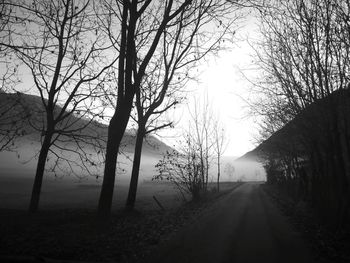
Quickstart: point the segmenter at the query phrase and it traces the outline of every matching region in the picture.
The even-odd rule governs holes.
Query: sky
[[[203,76],[204,89],[198,92],[203,93],[208,92],[208,96],[212,102],[214,111],[218,112],[219,118],[224,125],[228,139],[228,146],[226,150],[225,155],[239,156],[254,148],[253,140],[255,129],[253,121],[248,115],[248,106],[244,100],[248,96],[250,85],[244,78],[240,71],[244,66],[245,62],[249,60],[248,47],[244,46],[235,49],[230,52],[225,52],[217,59],[210,64],[206,72]]]
[[[242,71],[252,68],[252,58],[253,50],[248,43],[247,39],[251,40],[257,36],[257,32],[256,20],[252,15],[248,15],[245,20],[240,22],[240,27],[236,32],[237,41],[232,46],[231,50],[222,51],[215,57],[210,57],[206,62],[202,64],[198,82],[192,84],[188,89],[194,91],[189,96],[188,103],[191,104],[193,99],[208,96],[212,105],[213,110],[219,115],[220,121],[224,124],[227,136],[228,144],[224,155],[229,156],[240,156],[255,148],[254,139],[257,133],[257,128],[253,119],[247,116],[248,106],[244,100],[248,96],[251,85],[242,75]],[[181,119],[186,120],[186,118],[180,118],[184,113],[187,105],[183,105],[175,114],[179,122],[176,128],[181,129],[185,122],[181,122]],[[162,138],[168,143],[167,135]],[[165,131],[162,135],[170,133]],[[179,134],[177,130],[174,134]]]
[[[205,63],[202,66],[201,72],[198,83],[193,83],[189,89],[193,91],[186,103],[190,104],[194,102],[192,101],[207,95],[214,111],[218,113],[221,123],[223,123],[227,134],[228,144],[224,155],[229,156],[240,156],[256,147],[255,139],[258,132],[258,128],[253,118],[248,116],[248,105],[245,101],[249,96],[250,90],[252,84],[245,78],[243,74],[251,76],[255,74],[253,60],[254,51],[249,43],[258,37],[256,21],[255,17],[249,16],[237,32],[237,42],[233,45],[231,50],[223,51],[216,57],[212,57]],[[178,117],[180,120],[176,127],[180,128],[189,121],[183,117]],[[177,116],[186,114],[186,106],[178,110]]]

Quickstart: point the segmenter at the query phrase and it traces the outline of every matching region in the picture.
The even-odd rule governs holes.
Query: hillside
[[[31,195],[32,186],[36,170],[38,153],[40,149],[42,136],[41,128],[45,123],[45,115],[40,97],[20,93],[12,94],[0,93],[0,131],[14,128],[18,130],[18,134],[10,150],[0,150],[0,208],[21,209],[27,209]],[[87,143],[78,144],[70,138],[62,136],[62,140],[57,142],[56,146],[50,148],[54,151],[49,153],[46,164],[40,205],[44,208],[95,208],[99,197],[104,169],[104,156],[102,150]],[[139,189],[136,206],[143,207],[159,208],[152,198],[155,194],[165,207],[181,202],[171,184],[159,183],[151,180],[158,172],[155,166],[162,157],[162,153],[173,149],[154,136],[149,136],[144,143],[140,168]],[[118,157],[114,200],[113,205],[120,208],[124,206],[130,180],[135,142],[135,132],[127,131],[122,141],[121,153]],[[95,136],[104,141],[107,134],[107,125],[72,116],[66,123],[59,123],[59,128],[68,123],[74,127],[88,127],[75,135]],[[75,152],[83,149],[85,155],[79,155]],[[60,111],[59,107],[56,112]]]
[[[41,131],[46,121],[43,105],[40,97],[22,93],[0,93],[0,120],[1,128],[4,129],[9,128],[14,122],[18,122],[17,125],[20,136],[26,136],[32,140],[40,140]],[[96,136],[100,138],[106,138],[108,128],[106,124],[95,122],[85,118],[79,118],[75,116],[71,116],[69,119],[58,124],[59,129],[64,126],[71,125],[70,129],[73,130],[78,127],[86,127],[82,133],[85,135]],[[150,135],[144,144],[144,152],[150,154],[160,154],[173,149],[154,136]],[[134,153],[135,133],[127,130],[122,141],[122,146],[123,150],[129,153]],[[56,111],[57,115],[62,109],[58,107]],[[8,119],[12,121],[4,121]]]
[[[243,155],[235,159],[235,161],[260,161],[260,157],[257,154],[256,149],[252,149],[254,150],[247,152]]]
[[[337,119],[334,119],[337,115],[339,119],[339,112],[347,114],[343,116],[350,116],[350,106],[349,102],[350,96],[350,89],[340,89],[342,90],[337,90],[327,97],[319,99],[310,104],[290,121],[251,151],[238,158],[238,160],[253,160],[262,161],[269,156],[278,156],[281,154],[287,154],[291,153],[296,154],[300,157],[306,156],[306,147],[313,144],[316,137],[322,140],[324,145],[328,143],[325,135],[333,125],[337,126]],[[341,121],[349,125],[350,121],[348,117]]]
[[[10,151],[6,150],[0,151],[0,169],[2,178],[19,177],[28,179],[33,178],[36,168],[38,155],[41,145],[42,133],[41,129],[45,123],[45,116],[40,98],[36,96],[20,93],[12,94],[0,93],[0,109],[5,114],[0,115],[0,130],[12,129],[16,129],[18,134],[15,140],[11,143]],[[78,180],[90,178],[94,180],[102,178],[104,167],[104,149],[107,136],[107,125],[86,119],[81,119],[73,116],[64,123],[59,123],[58,128],[62,127],[68,123],[72,129],[79,127],[86,127],[81,131],[76,132],[73,137],[61,136],[60,141],[56,141],[54,146],[51,147],[52,152],[49,153],[46,166],[46,174],[52,179],[56,178],[71,177],[64,180]],[[155,166],[162,157],[162,154],[173,149],[154,136],[150,135],[144,142],[140,171],[140,180],[150,180],[157,172]],[[121,144],[120,154],[118,158],[118,162],[117,169],[118,173],[117,180],[123,183],[127,184],[129,181],[135,144],[135,132],[128,130],[125,134]],[[2,134],[0,132],[0,144]],[[15,128],[12,123],[16,123]],[[91,139],[97,137],[98,140]],[[59,112],[59,107],[56,112]]]

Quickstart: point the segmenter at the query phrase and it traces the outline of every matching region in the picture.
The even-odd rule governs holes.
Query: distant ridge
[[[261,159],[258,155],[256,151],[256,148],[235,159],[234,161],[261,161]]]
[[[11,117],[15,121],[21,121],[21,133],[23,136],[28,135],[35,135],[35,137],[41,136],[40,131],[45,122],[45,113],[41,99],[39,96],[16,92],[18,93],[10,93],[0,92],[0,114],[6,112],[7,117]],[[161,154],[174,149],[166,144],[153,135],[149,135],[144,143],[143,150],[153,154]],[[122,141],[123,150],[129,153],[133,153],[135,144],[135,131],[127,130]],[[91,123],[89,128],[102,136],[107,136],[108,125],[94,121]],[[72,114],[68,122],[72,122],[77,127],[82,127],[89,123],[91,120],[82,118],[80,119]],[[57,106],[57,112],[61,109]]]
[[[280,129],[275,132],[268,138],[251,151],[238,158],[237,160],[265,160],[264,156],[273,155],[278,155],[282,151],[287,152],[291,150],[301,156],[305,155],[305,139],[313,135],[309,131],[315,124],[320,125],[316,128],[321,131],[324,120],[324,116],[328,116],[330,114],[330,105],[334,104],[338,106],[338,110],[348,111],[346,116],[350,116],[349,108],[344,107],[349,103],[350,97],[350,89],[340,89],[335,91],[328,96],[317,100],[310,104]]]

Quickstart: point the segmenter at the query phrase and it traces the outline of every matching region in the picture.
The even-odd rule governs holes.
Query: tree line
[[[260,78],[256,80],[254,89],[260,97],[252,103],[252,110],[261,120],[261,137],[264,142],[261,146],[267,159],[266,166],[268,181],[278,184],[288,192],[297,200],[309,200],[328,223],[341,228],[349,218],[350,157],[349,153],[350,139],[349,96],[350,78],[349,74],[350,28],[350,1],[323,0],[319,1],[293,0],[277,3],[270,1],[268,8],[259,8],[262,39],[256,48],[257,62],[261,70]]]
[[[172,126],[172,122],[163,118],[163,113],[172,108],[183,100],[179,92],[185,87],[187,82],[196,78],[196,69],[207,56],[216,54],[232,41],[234,34],[233,29],[241,15],[237,12],[239,6],[231,2],[220,0],[189,0],[179,1],[123,0],[77,1],[73,0],[47,1],[4,0],[1,4],[0,49],[2,82],[1,91],[6,92],[25,90],[40,95],[44,119],[40,124],[33,122],[28,124],[41,134],[41,147],[39,153],[29,210],[33,212],[38,211],[43,178],[49,154],[57,158],[56,167],[61,160],[71,165],[70,160],[62,155],[63,151],[77,154],[81,166],[86,168],[85,162],[95,165],[83,151],[87,144],[98,152],[104,151],[103,160],[104,169],[102,186],[98,206],[98,214],[103,217],[110,215],[118,160],[118,155],[121,151],[121,142],[131,117],[137,124],[137,129],[133,165],[127,207],[133,209],[135,201],[143,141],[146,135],[160,129]],[[6,123],[1,120],[0,130],[6,141],[1,142],[5,149],[16,133],[10,132]],[[98,122],[102,120],[108,121],[108,132],[104,137],[98,134]],[[61,147],[71,140],[77,146]],[[83,127],[77,124],[77,119],[85,119]],[[112,116],[107,116],[106,108],[112,108]],[[218,141],[216,147],[220,153],[222,142]]]

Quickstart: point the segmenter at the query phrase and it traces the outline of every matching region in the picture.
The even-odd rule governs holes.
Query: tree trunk
[[[220,177],[220,156],[219,154],[217,160],[218,158],[218,167],[217,182],[217,187],[218,193],[220,191],[219,187]]]
[[[114,188],[116,168],[118,152],[119,147],[121,139],[114,135],[113,130],[114,125],[110,124],[108,131],[107,147],[106,152],[106,156],[104,174],[102,186],[99,200],[98,209],[98,216],[104,218],[109,216],[110,214],[112,203]]]
[[[205,187],[205,177],[204,162],[204,156],[202,148],[202,146],[200,146],[200,154],[201,172],[202,188],[204,191]]]
[[[111,211],[115,180],[117,159],[119,150],[120,144],[125,132],[129,118],[132,106],[133,97],[131,95],[126,101],[114,115],[109,123],[105,165],[103,181],[99,200],[98,209],[98,216],[101,218],[105,218],[109,216]]]
[[[40,197],[43,178],[45,167],[47,157],[51,142],[51,141],[53,134],[48,132],[46,134],[42,145],[41,148],[37,165],[36,173],[32,190],[31,200],[30,201],[29,212],[35,213],[38,209]]]
[[[129,210],[133,210],[134,208],[136,197],[138,182],[140,166],[142,151],[143,141],[145,134],[145,127],[141,125],[140,125],[137,133],[135,149],[133,163],[132,171],[129,190],[126,205],[126,209]]]

